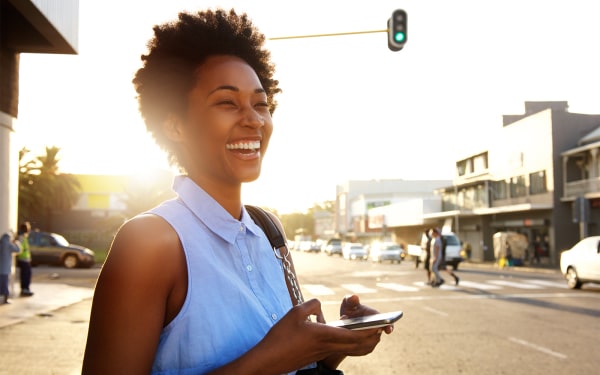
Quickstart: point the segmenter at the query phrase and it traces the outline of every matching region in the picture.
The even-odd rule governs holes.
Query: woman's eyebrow
[[[221,85],[223,86],[218,86],[218,87],[212,90],[207,94],[210,95],[218,91],[223,90],[225,90],[237,92],[241,91],[236,87],[231,85]]]
[[[238,87],[230,85],[223,85],[214,89],[207,94],[210,95],[218,91],[222,90],[226,90],[230,91],[239,92],[240,90]],[[259,94],[266,93],[265,89],[261,87],[260,88],[256,88],[254,91],[255,94]]]

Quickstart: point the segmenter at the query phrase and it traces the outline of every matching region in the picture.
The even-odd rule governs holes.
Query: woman
[[[379,342],[382,329],[353,331],[325,325],[319,301],[313,300],[292,307],[280,260],[274,254],[265,235],[249,217],[241,201],[241,185],[258,178],[273,128],[271,116],[276,107],[274,96],[280,91],[269,52],[263,48],[264,38],[246,16],[218,9],[195,13],[181,13],[177,21],[155,27],[148,54],[142,57],[144,63],[134,79],[141,111],[149,131],[183,173],[173,183],[178,197],[123,224],[114,240],[96,286],[83,368],[83,374],[273,374],[292,373],[304,367],[314,367],[317,360],[326,368],[335,369],[345,356],[369,354]],[[342,316],[360,316],[376,313],[353,296],[343,300],[340,310]],[[382,330],[391,334],[392,326]],[[308,318],[316,315],[316,323]]]

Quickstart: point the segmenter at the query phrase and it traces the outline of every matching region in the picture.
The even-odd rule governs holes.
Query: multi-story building
[[[600,147],[600,115],[568,113],[568,102],[525,102],[525,115],[504,115],[502,126],[490,137],[489,146],[456,162],[455,178],[452,184],[437,190],[442,203],[439,212],[424,212],[419,223],[391,228],[400,238],[407,233],[417,234],[428,226],[445,227],[457,233],[464,244],[469,244],[472,260],[479,261],[494,260],[493,235],[498,232],[513,231],[525,235],[529,241],[528,257],[532,257],[536,248],[541,250],[549,263],[554,265],[558,264],[560,252],[590,233],[600,233],[600,173],[598,154]],[[378,215],[392,216],[398,207],[390,206],[379,210]],[[486,140],[472,140],[484,144]]]

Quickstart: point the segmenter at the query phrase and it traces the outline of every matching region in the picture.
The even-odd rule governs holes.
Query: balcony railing
[[[589,193],[596,193],[600,192],[600,177],[597,178],[567,182],[565,188],[564,194],[564,198],[583,196]]]

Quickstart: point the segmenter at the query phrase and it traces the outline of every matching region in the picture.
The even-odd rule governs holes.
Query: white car
[[[594,236],[582,239],[570,249],[562,252],[560,258],[560,268],[567,281],[567,285],[572,289],[579,289],[584,283],[595,282],[600,283],[600,236]]]
[[[367,259],[368,254],[366,249],[364,245],[360,243],[345,243],[342,250],[342,254],[344,258],[350,260],[354,259],[358,259],[362,260]]]
[[[392,263],[397,262],[399,264],[404,256],[404,251],[402,247],[398,244],[393,242],[376,242],[371,245],[369,256],[370,259],[375,262],[380,262],[388,260]]]

